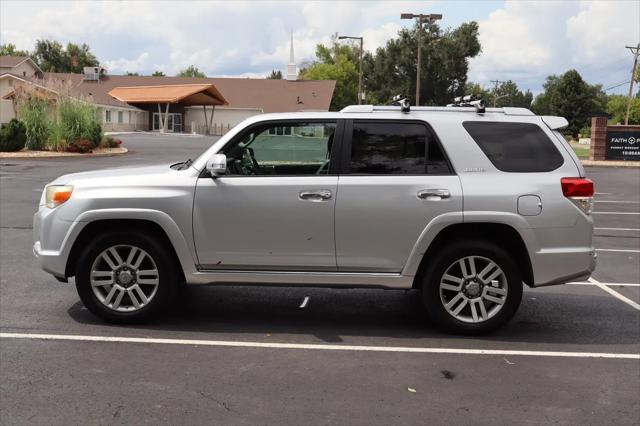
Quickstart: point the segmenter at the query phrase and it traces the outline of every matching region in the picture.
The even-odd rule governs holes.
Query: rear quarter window
[[[564,160],[554,144],[538,125],[530,123],[488,122],[468,121],[463,122],[463,126],[483,152],[497,169],[506,172],[524,173],[531,172],[546,172],[554,170],[561,166]]]

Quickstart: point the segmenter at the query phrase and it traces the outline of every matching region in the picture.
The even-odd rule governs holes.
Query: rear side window
[[[422,124],[402,122],[362,122],[354,121],[353,127],[350,170],[351,174],[380,174],[391,175],[414,174],[450,174],[451,170],[445,157],[435,137],[429,128]]]
[[[539,126],[529,123],[481,122],[463,122],[463,126],[497,169],[506,172],[546,172],[554,170],[561,166],[564,161],[562,156],[553,143]]]

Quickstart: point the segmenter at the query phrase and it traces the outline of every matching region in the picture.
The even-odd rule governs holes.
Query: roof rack
[[[363,113],[384,112],[401,111],[401,106],[377,105],[351,105],[342,109],[340,112],[349,113]],[[435,106],[431,107],[421,106],[411,106],[411,112],[421,111],[422,112],[453,112],[458,113],[463,112],[476,113],[475,107],[469,106]],[[531,116],[535,115],[533,112],[526,108],[512,107],[504,107],[500,108],[486,108],[485,113],[494,113],[515,116]]]

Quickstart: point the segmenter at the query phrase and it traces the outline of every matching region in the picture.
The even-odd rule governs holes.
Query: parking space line
[[[627,201],[601,200],[594,200],[595,203],[608,203],[627,204],[640,204],[640,201]]]
[[[640,212],[617,212],[609,211],[606,211],[602,212],[592,212],[592,214],[611,215],[640,215]]]
[[[616,286],[635,287],[640,287],[640,283],[628,283],[612,282],[609,282],[605,283],[599,283],[606,286]],[[582,285],[593,286],[597,286],[597,284],[590,282],[570,282],[565,284],[574,285]]]
[[[622,353],[574,352],[549,351],[508,350],[422,347],[370,346],[362,345],[307,344],[237,341],[175,339],[122,337],[79,335],[36,334],[26,333],[9,333],[1,332],[0,338],[9,339],[23,339],[92,342],[165,344],[170,345],[185,345],[227,347],[281,349],[289,349],[335,351],[385,352],[406,353],[456,354],[469,355],[529,356],[546,357],[586,358],[630,359],[640,360],[640,354]]]
[[[593,283],[600,288],[611,295],[635,308],[635,309],[640,311],[640,304],[637,303],[616,291],[612,289],[592,278],[589,278],[589,281]]]
[[[636,253],[640,253],[640,250],[630,249],[596,249],[596,251],[601,252],[617,252]]]

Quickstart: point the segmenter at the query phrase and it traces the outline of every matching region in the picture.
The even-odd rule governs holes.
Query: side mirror
[[[227,169],[227,163],[225,154],[215,154],[207,161],[206,166],[207,171],[214,177],[225,174]]]

